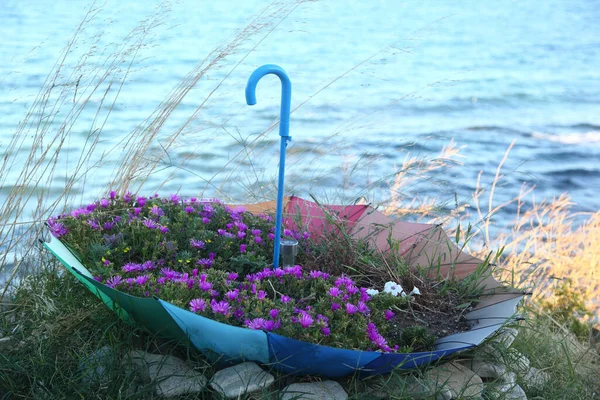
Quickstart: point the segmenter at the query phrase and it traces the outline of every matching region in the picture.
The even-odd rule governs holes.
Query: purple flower
[[[211,267],[213,264],[213,260],[209,258],[202,258],[197,261],[197,264],[202,266],[207,269]]]
[[[134,282],[138,285],[142,286],[146,284],[150,279],[151,278],[147,275],[142,275],[137,277],[136,277]]]
[[[156,269],[156,266],[154,262],[152,261],[145,261],[141,266],[141,268],[145,271],[153,270]]]
[[[127,191],[123,196],[123,200],[127,203],[130,203],[132,199],[132,195],[133,196],[131,192]]]
[[[97,207],[96,204],[90,204],[86,206],[86,208],[89,212],[93,212]]]
[[[242,222],[236,221],[234,224],[238,229],[241,232],[245,231],[248,228],[247,225]]]
[[[109,288],[114,288],[119,285],[122,281],[122,277],[118,275],[114,276],[113,276],[106,281],[106,286],[111,287]]]
[[[303,237],[305,240],[309,238],[310,237],[310,233],[305,231],[304,233],[303,231]]]
[[[160,233],[166,234],[169,230],[169,228],[165,226],[160,226],[159,229],[162,232]]]
[[[112,190],[111,192],[110,190],[109,196],[111,200],[114,200],[116,196],[116,191]]]
[[[142,270],[143,268],[141,264],[133,263],[127,263],[122,267],[122,271],[128,273],[133,272],[137,272]]]
[[[218,314],[228,315],[230,311],[230,306],[228,302],[226,301],[221,301],[217,302],[216,300],[212,299],[211,302],[211,308],[213,312],[213,313]]]
[[[275,309],[271,309],[269,313],[270,317],[273,319],[277,318],[279,314],[279,310]]]
[[[279,328],[281,324],[279,320],[277,321],[269,320],[265,320],[262,325],[264,330],[268,331],[272,331],[277,329]]]
[[[260,300],[264,300],[266,298],[267,294],[264,290],[259,290],[257,294],[257,298]]]
[[[232,272],[228,274],[227,279],[229,281],[233,281],[237,279],[239,275],[236,273]]]
[[[200,249],[204,249],[205,247],[205,242],[204,242],[200,240],[191,239],[190,241],[190,245],[195,248]]]
[[[340,295],[341,294],[341,290],[337,287],[334,286],[329,289],[328,294],[333,297],[336,297]]]
[[[93,276],[93,279],[97,281],[98,282],[102,282],[102,276],[100,275],[95,275],[97,276]]]
[[[99,205],[103,208],[107,208],[110,204],[110,200],[106,199],[104,199],[104,198],[100,200]]]
[[[255,243],[259,244],[263,242],[263,239],[259,236],[255,236],[254,239]]]
[[[246,253],[246,251],[247,245],[245,244],[240,244],[240,248],[239,249],[240,253]]]
[[[313,324],[314,320],[309,314],[305,312],[301,312],[298,318],[298,321],[303,328],[307,328],[311,326]]]
[[[173,193],[170,197],[171,201],[175,204],[179,204],[180,200],[180,197],[178,195],[174,194]]]
[[[285,228],[287,229],[284,229],[284,235],[290,237],[294,236],[293,235],[293,232],[289,229]]]
[[[291,298],[289,296],[282,294],[280,299],[282,303],[286,304],[290,302],[291,300]]]
[[[350,303],[346,303],[346,312],[349,314],[353,314],[357,312],[359,310],[358,307]]]
[[[326,326],[321,328],[321,331],[324,336],[329,336],[330,334],[330,328]]]
[[[344,275],[342,275],[342,276],[336,279],[335,284],[336,287],[354,285],[354,282],[348,277]]]
[[[206,306],[206,302],[205,300],[200,298],[197,298],[190,301],[190,310],[193,312],[201,312],[205,310]]]
[[[145,206],[144,205],[146,204],[146,198],[142,196],[138,197],[137,196],[136,203],[140,208]]]
[[[194,208],[190,206],[186,206],[184,209],[185,212],[189,214],[193,213],[194,212]]]
[[[261,234],[261,230],[259,229],[251,229],[251,231],[249,231],[253,234],[252,235],[256,236]]]
[[[199,283],[199,288],[203,291],[208,291],[212,289],[212,283],[204,281],[201,280]]]
[[[139,215],[142,211],[142,207],[134,207],[133,210],[134,212],[134,216],[139,216]]]
[[[359,290],[356,286],[352,285],[347,285],[347,293],[350,295],[352,295],[358,292]]]
[[[212,221],[207,217],[203,217],[202,219],[204,224],[208,224]]]
[[[385,319],[389,321],[391,319],[395,316],[395,314],[394,312],[390,310],[386,310],[384,314],[385,315]]]
[[[336,303],[337,302],[332,302],[331,309],[333,311],[335,311],[341,308],[340,304]]]
[[[232,301],[237,299],[239,295],[239,290],[237,289],[233,289],[235,290],[231,290],[226,293],[225,296],[228,300]]]
[[[164,216],[165,215],[163,210],[159,207],[156,205],[155,205],[150,209],[150,213],[158,217]]]
[[[156,222],[153,220],[145,218],[143,222],[143,225],[150,229],[155,229],[159,228],[160,225]]]
[[[94,230],[101,230],[101,228],[96,220],[87,219],[87,223],[93,231]]]
[[[103,224],[103,229],[105,230],[109,230],[113,228],[114,226],[114,222],[110,221],[108,221]]]
[[[270,233],[267,235],[269,240],[273,241],[275,238],[275,237],[274,233]]]
[[[366,303],[362,301],[359,301],[358,304],[358,311],[363,314],[367,314],[370,313],[370,310]]]
[[[379,348],[385,352],[389,352],[393,350],[387,345],[387,342],[384,337],[380,335],[374,323],[369,323],[366,332],[369,340]]]
[[[315,270],[311,271],[310,270],[309,276],[314,279],[323,278],[324,273],[322,271],[318,271]]]
[[[68,233],[68,231],[66,227],[61,222],[57,222],[53,220],[48,220],[48,226],[50,231],[52,235],[58,238],[62,237],[63,236]]]
[[[258,330],[264,329],[263,328],[263,324],[264,326],[265,320],[262,318],[256,318],[251,320],[247,319],[244,323],[249,329]]]
[[[237,235],[238,239],[243,239],[246,235],[246,233],[242,231],[238,231]]]

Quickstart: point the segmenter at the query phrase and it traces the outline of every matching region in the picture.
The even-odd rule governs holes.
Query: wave
[[[578,132],[555,134],[534,131],[531,135],[532,138],[544,140],[564,144],[570,144],[574,145],[583,144],[600,144],[600,130],[596,131]]]

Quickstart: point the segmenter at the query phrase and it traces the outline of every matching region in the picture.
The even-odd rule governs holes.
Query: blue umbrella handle
[[[256,69],[251,75],[248,80],[245,91],[246,101],[248,105],[256,105],[256,87],[260,79],[267,74],[275,74],[280,78],[282,87],[279,134],[281,138],[280,147],[280,155],[277,200],[274,254],[273,264],[274,268],[278,268],[279,264],[283,201],[284,183],[285,161],[287,142],[291,140],[289,133],[289,123],[291,103],[291,82],[287,74],[281,67],[271,64],[267,64]]]

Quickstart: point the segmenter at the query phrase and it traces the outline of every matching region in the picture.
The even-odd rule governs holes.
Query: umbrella
[[[410,369],[476,346],[514,317],[516,308],[524,294],[506,289],[490,276],[481,283],[485,288],[481,303],[465,316],[469,320],[470,330],[441,338],[436,341],[434,351],[399,354],[334,348],[300,341],[273,333],[232,326],[209,319],[173,305],[159,298],[138,298],[110,288],[94,280],[91,273],[59,239],[53,237],[44,244],[82,283],[126,321],[143,326],[162,337],[190,342],[210,358],[230,362],[249,360],[267,364],[285,373],[321,375],[332,378],[343,377],[357,372],[364,376],[386,373],[396,368]],[[336,205],[322,205],[292,196],[284,200],[285,224],[299,219],[316,236],[326,228],[326,219],[332,216],[344,221],[356,237],[366,237],[375,244],[389,243],[379,238],[390,235],[408,243],[400,249],[412,267],[425,260],[432,261],[437,258],[448,261],[441,264],[440,273],[459,278],[470,274],[481,261],[460,251],[438,225],[416,224],[394,220],[365,205],[340,206]],[[273,202],[243,206],[255,213],[273,211]]]
[[[343,349],[303,342],[266,331],[253,330],[220,323],[175,306],[159,298],[140,298],[126,294],[97,282],[75,254],[57,238],[52,237],[42,244],[81,282],[124,320],[146,328],[160,336],[181,341],[188,341],[210,358],[233,362],[249,360],[267,364],[285,373],[321,375],[332,378],[343,377],[357,372],[364,376],[386,373],[396,368],[414,368],[460,351],[474,347],[514,317],[516,307],[522,297],[522,293],[513,293],[505,289],[491,277],[484,280],[485,289],[484,300],[466,316],[471,330],[437,339],[434,351],[401,354]],[[283,191],[284,184],[285,152],[289,139],[289,119],[291,92],[291,84],[284,70],[273,64],[258,68],[251,76],[246,87],[246,100],[249,105],[256,104],[255,91],[258,82],[265,74],[276,74],[282,82],[282,94],[280,132],[281,140],[277,199],[275,204],[276,214],[275,246],[273,263],[276,268],[279,262],[280,232],[283,224],[293,224],[298,216],[305,227],[317,237],[327,228],[324,221],[332,216],[343,221],[357,238],[365,238],[382,251],[388,251],[388,236],[399,241],[399,252],[410,266],[438,265],[438,273],[446,277],[460,279],[472,273],[482,261],[463,252],[454,245],[439,226],[396,221],[365,205],[342,206],[338,205],[324,206],[293,196],[284,200]],[[247,206],[248,211],[256,213],[273,210],[273,201]],[[283,215],[284,207],[287,211],[285,221]]]

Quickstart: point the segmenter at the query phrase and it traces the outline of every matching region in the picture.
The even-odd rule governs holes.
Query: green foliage
[[[584,318],[593,316],[592,312],[588,310],[586,303],[586,299],[581,289],[574,287],[571,279],[567,278],[562,280],[561,284],[556,287],[551,298],[540,302],[541,309],[548,313],[553,319],[571,331],[578,337],[584,339],[589,338],[591,331],[591,326],[581,320]]]

